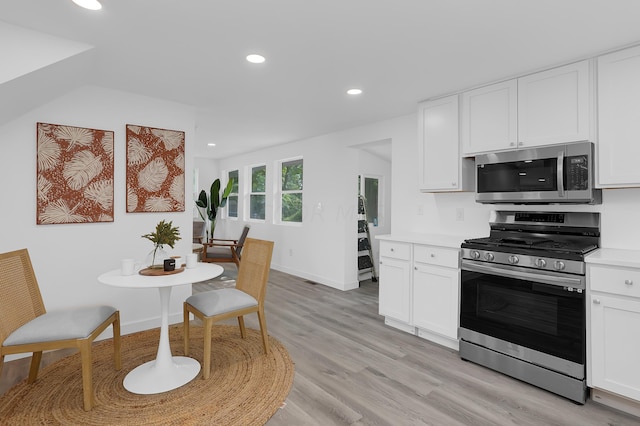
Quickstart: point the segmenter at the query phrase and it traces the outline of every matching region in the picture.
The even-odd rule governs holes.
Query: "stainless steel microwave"
[[[568,144],[476,155],[476,201],[480,203],[548,204],[557,203],[586,204],[601,204],[601,189],[594,189],[594,145],[590,142],[580,142]]]

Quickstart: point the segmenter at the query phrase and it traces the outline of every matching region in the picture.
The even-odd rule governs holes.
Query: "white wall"
[[[143,239],[140,235],[153,231],[160,220],[169,220],[179,227],[183,238],[176,245],[175,254],[185,254],[191,251],[192,210],[188,209],[182,213],[126,213],[125,164],[125,124],[134,124],[186,131],[186,171],[193,170],[192,141],[195,126],[193,109],[177,104],[96,87],[82,87],[13,120],[0,127],[0,144],[4,153],[0,158],[0,171],[3,187],[0,215],[3,226],[3,236],[0,240],[0,253],[28,247],[47,310],[87,304],[112,304],[121,311],[123,334],[159,326],[159,296],[156,290],[132,290],[110,287],[97,283],[97,277],[102,273],[119,267],[120,259],[131,257],[143,261],[153,247],[150,241]],[[36,122],[60,124],[114,131],[115,168],[114,173],[114,223],[84,224],[36,225]],[[182,302],[190,293],[190,285],[174,288],[171,306],[172,322],[181,320]],[[187,203],[192,192],[192,179],[185,178]]]

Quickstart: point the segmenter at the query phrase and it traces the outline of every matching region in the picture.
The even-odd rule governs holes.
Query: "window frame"
[[[230,179],[230,174],[236,171],[237,177],[235,185],[237,192],[231,192],[227,198],[227,202],[224,211],[224,218],[232,220],[239,220],[240,216],[240,170],[236,168],[236,169],[225,171],[223,173],[227,178],[227,183]],[[230,200],[233,196],[236,198],[237,207],[236,216],[230,215],[229,210],[230,204]]]
[[[266,163],[260,163],[246,166],[246,173],[247,177],[245,185],[245,193],[246,209],[244,209],[244,220],[251,222],[266,222],[267,218],[267,202],[268,174],[268,169]],[[264,168],[265,178],[265,183],[264,192],[253,192],[253,171],[257,168]],[[252,207],[251,200],[253,196],[264,196],[264,218],[255,218],[251,217]]]
[[[274,175],[279,177],[276,184],[274,181],[274,218],[277,218],[276,223],[281,225],[300,226],[304,223],[304,172],[304,160],[303,156],[297,156],[279,160],[275,163],[275,171]],[[282,171],[283,173],[283,166],[287,163],[296,162],[298,161],[302,162],[302,189],[290,190],[285,190],[282,188],[283,184]],[[301,215],[300,221],[285,221],[282,216],[283,198],[285,194],[298,194],[299,192],[302,204],[300,213]]]

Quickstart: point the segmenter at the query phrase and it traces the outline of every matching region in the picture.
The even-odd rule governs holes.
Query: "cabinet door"
[[[534,146],[556,144],[586,140],[590,139],[590,70],[588,60],[577,63],[526,76],[518,79],[518,134],[519,146],[524,148]]]
[[[626,299],[604,295],[592,294],[590,310],[591,339],[590,348],[591,358],[590,367],[591,377],[589,385],[640,401],[640,368],[638,368],[638,354],[640,354],[640,340],[636,334],[629,330],[640,330],[640,301],[632,299]]]
[[[517,80],[512,80],[468,91],[462,94],[461,120],[462,148],[463,155],[471,155],[483,152],[510,149],[515,149],[517,145]]]
[[[640,152],[640,47],[635,47],[599,57],[597,62],[598,70],[598,185],[608,187],[640,186],[640,169],[637,165]]]
[[[411,290],[409,261],[400,260],[384,257],[382,257],[379,266],[379,314],[410,324],[410,310]]]
[[[413,325],[442,335],[453,339],[457,339],[459,319],[459,273],[457,269],[448,268],[422,264],[415,264],[413,274]]]
[[[459,147],[459,132],[458,95],[433,101],[421,102],[418,107],[418,128],[420,189],[424,191],[452,191],[465,189],[461,180],[461,161]]]

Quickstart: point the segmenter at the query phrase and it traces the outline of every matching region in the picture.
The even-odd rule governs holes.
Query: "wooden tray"
[[[170,275],[183,272],[185,268],[184,267],[176,268],[175,270],[171,271],[166,271],[165,272],[163,268],[152,268],[148,267],[141,270],[139,272],[140,275],[149,276],[157,276]]]

